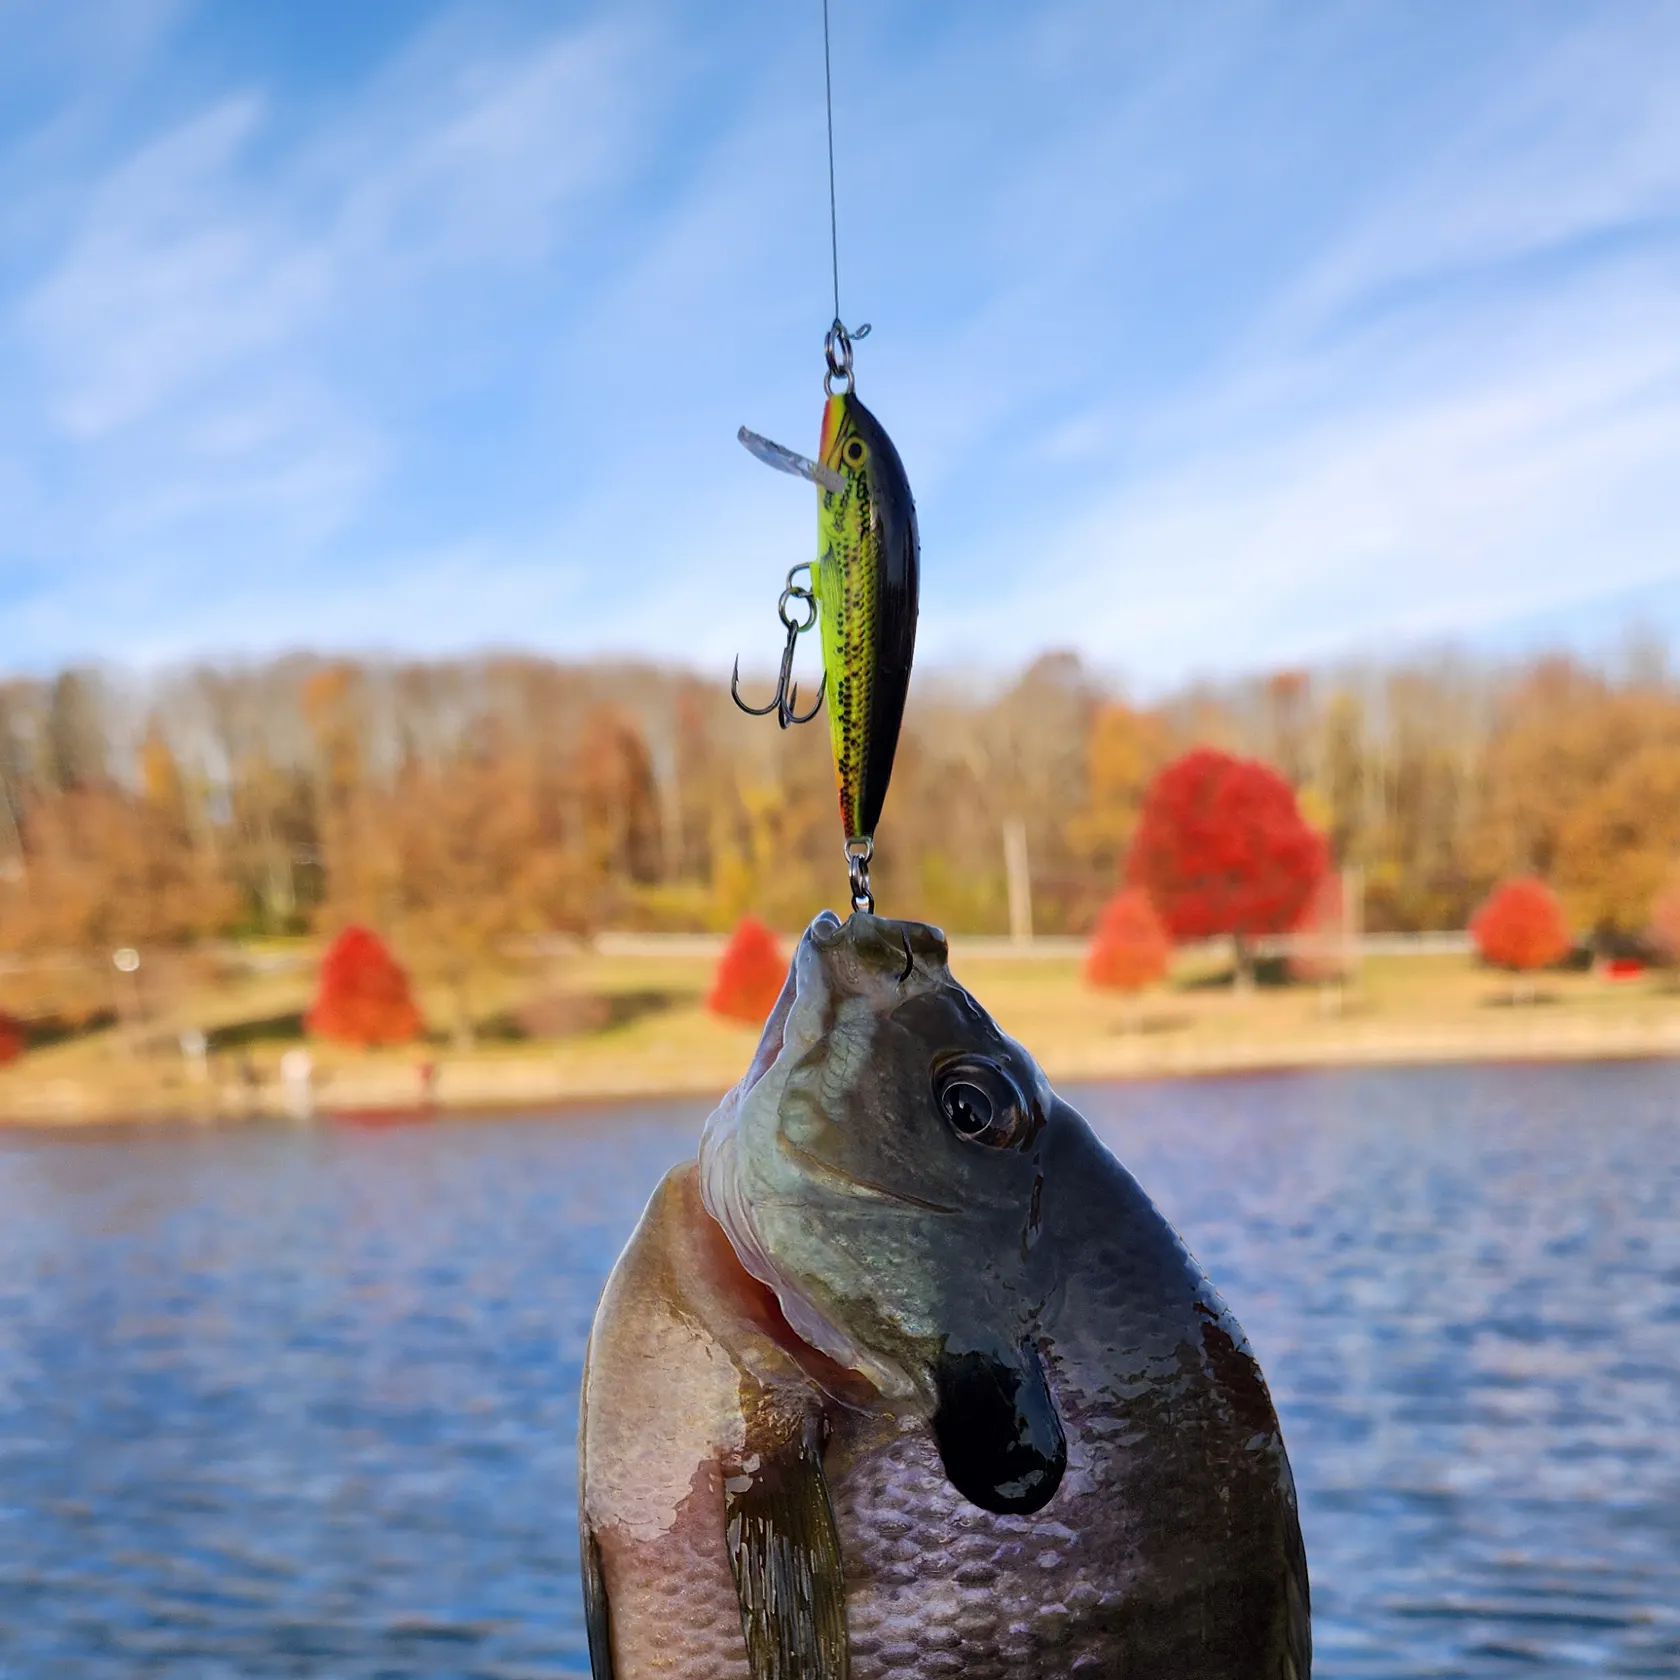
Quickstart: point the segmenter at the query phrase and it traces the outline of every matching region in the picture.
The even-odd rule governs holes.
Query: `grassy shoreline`
[[[1680,1057],[1680,993],[1647,980],[1614,983],[1592,975],[1546,975],[1533,1002],[1512,1005],[1507,982],[1452,955],[1372,958],[1344,997],[1296,986],[1233,994],[1204,958],[1179,965],[1171,983],[1132,1003],[1085,988],[1072,955],[1027,963],[965,953],[957,946],[955,972],[1060,1083],[1300,1068],[1478,1061]],[[545,1108],[662,1097],[714,1097],[740,1077],[757,1033],[710,1017],[701,1005],[711,966],[701,955],[582,955],[565,958],[543,973],[502,977],[487,1003],[498,1008],[535,988],[560,986],[581,997],[661,1000],[597,1031],[458,1051],[442,1043],[364,1053],[311,1043],[317,1114]],[[261,1038],[197,1071],[178,1054],[139,1054],[130,1038],[115,1031],[33,1052],[0,1073],[0,1125],[40,1127],[296,1116],[296,1104],[279,1077],[280,1057],[297,1039]],[[182,999],[146,1027],[149,1041],[190,1024],[209,1026],[281,1017],[306,1001],[308,973],[300,969]]]

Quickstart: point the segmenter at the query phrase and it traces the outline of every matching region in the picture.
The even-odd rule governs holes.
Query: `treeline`
[[[88,669],[0,685],[0,956],[39,958],[369,923],[386,931],[406,960],[444,979],[493,961],[524,934],[603,927],[723,928],[748,910],[789,928],[844,895],[832,774],[823,724],[785,732],[736,712],[721,681],[666,668],[500,657],[429,663],[350,663],[295,657],[249,667],[184,669],[148,681]],[[1680,846],[1680,689],[1652,650],[1612,671],[1554,657],[1515,667],[1461,659],[1275,676],[1133,705],[1070,655],[1043,656],[1000,692],[976,693],[931,675],[913,693],[874,875],[882,905],[969,933],[1008,927],[1005,825],[1024,825],[1038,932],[1085,932],[1113,889],[1147,783],[1164,763],[1198,743],[1266,759],[1286,775],[1340,865],[1360,868],[1369,929],[1459,928],[1496,878],[1537,872],[1559,891],[1578,929],[1638,930]]]

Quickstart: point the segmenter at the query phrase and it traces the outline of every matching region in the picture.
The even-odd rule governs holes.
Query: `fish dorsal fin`
[[[814,1405],[743,1379],[746,1444],[739,1463],[725,1466],[726,1541],[739,1600],[748,1660],[753,1680],[848,1680],[849,1662],[841,1552],[821,1459],[822,1420]]]

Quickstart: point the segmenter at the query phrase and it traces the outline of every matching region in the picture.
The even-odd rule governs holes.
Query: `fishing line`
[[[836,185],[833,114],[829,8],[828,0],[823,0],[823,21],[828,160],[831,216],[831,253],[833,278],[834,322],[837,327],[841,322],[839,294]]]
[[[831,38],[828,0],[823,0],[823,30],[831,232],[831,254],[834,314],[831,327],[825,338],[825,355],[829,369],[824,377],[824,390],[832,395],[834,379],[844,379],[847,392],[855,388],[852,370],[852,343],[869,335],[871,328],[866,322],[853,333],[845,327],[841,318],[838,269],[837,203],[832,86]]]
[[[852,346],[871,332],[867,322],[850,332],[840,314],[837,193],[830,0],[821,0],[834,316],[824,338],[822,461],[812,461],[742,426],[737,438],[760,461],[819,486],[818,528],[820,559],[793,567],[777,606],[786,635],[777,686],[769,704],[754,708],[741,696],[738,659],[730,682],[733,702],[749,715],[775,715],[781,728],[810,721],[826,701],[829,711],[853,912],[874,912],[869,877],[875,830],[891,773],[913,654],[919,583],[919,540],[913,499],[897,451],[879,423],[856,398]],[[814,628],[822,616],[825,670],[816,701],[803,713],[798,710],[792,674],[798,638]]]

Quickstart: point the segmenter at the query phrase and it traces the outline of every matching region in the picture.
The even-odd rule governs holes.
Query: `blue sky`
[[[89,656],[141,665],[306,646],[436,653],[498,646],[771,663],[780,575],[814,544],[811,494],[738,448],[739,423],[813,450],[830,298],[819,2],[584,6],[0,0],[0,665],[24,670]],[[1072,646],[1143,687],[1452,638],[1492,647],[1612,633],[1637,618],[1680,630],[1680,6],[1485,0],[1483,4],[897,4],[833,0],[843,311],[876,329],[858,351],[860,393],[898,440],[923,516],[923,658],[1000,669],[1046,646]]]

